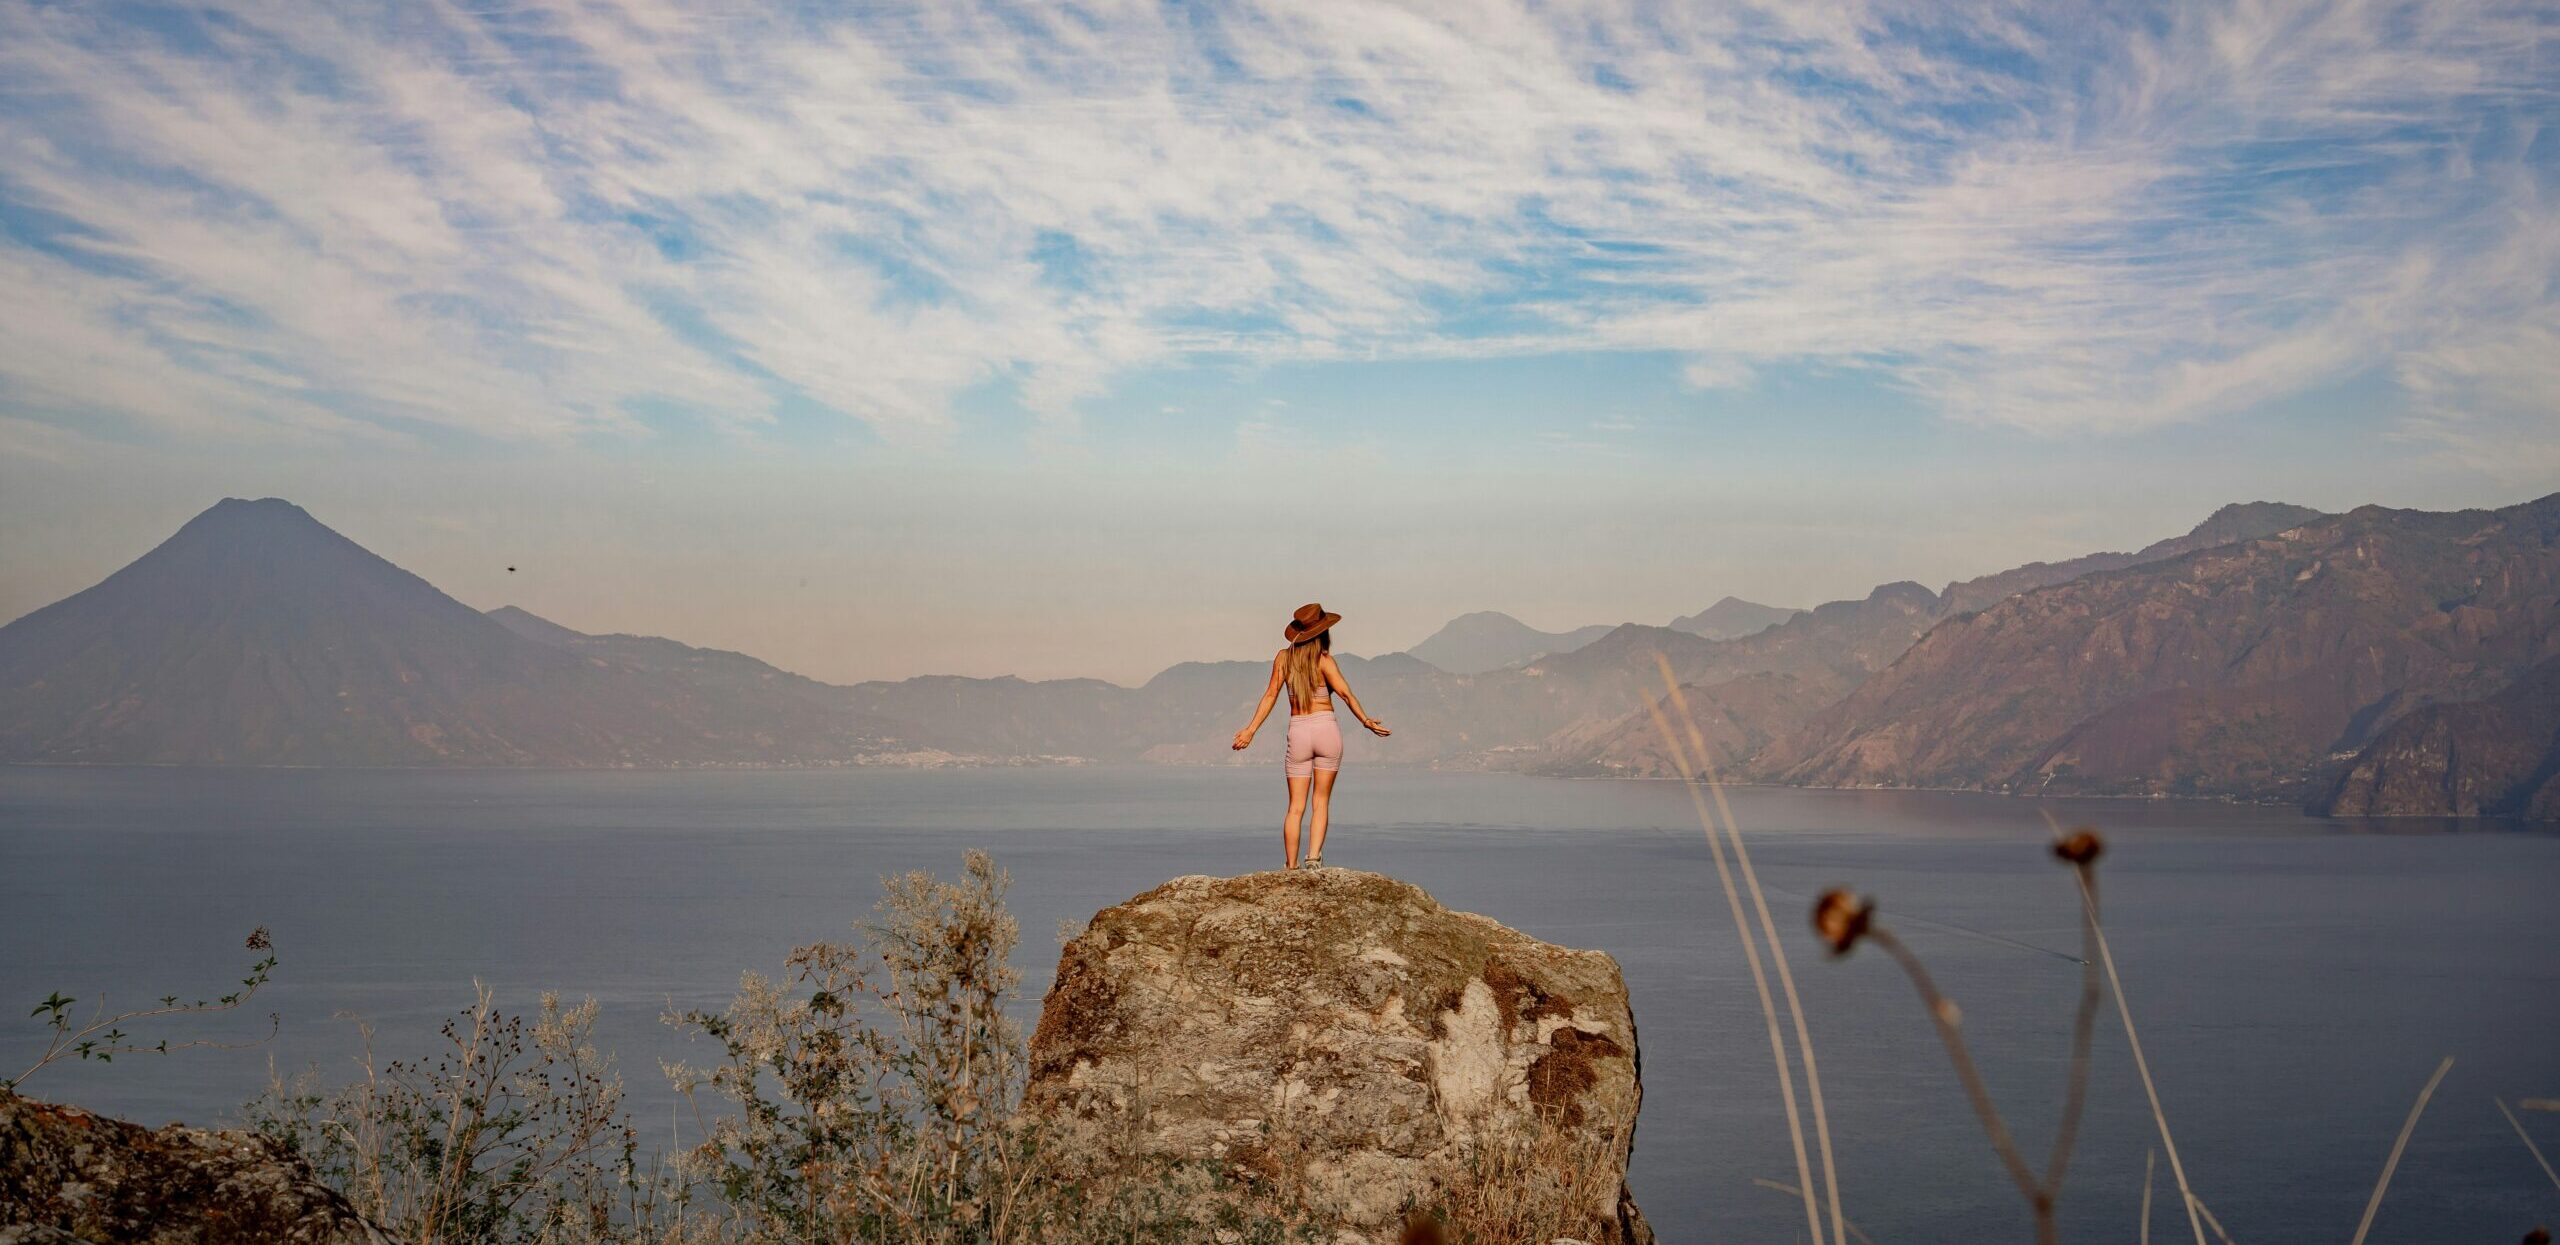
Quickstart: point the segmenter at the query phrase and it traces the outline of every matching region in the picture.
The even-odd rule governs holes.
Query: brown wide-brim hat
[[[1309,603],[1299,608],[1284,630],[1284,637],[1293,645],[1309,639],[1327,630],[1341,619],[1341,615],[1325,611],[1319,603]]]

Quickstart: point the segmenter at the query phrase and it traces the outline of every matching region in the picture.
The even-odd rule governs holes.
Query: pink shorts
[[[1343,749],[1343,737],[1335,716],[1330,710],[1292,716],[1288,719],[1285,773],[1289,778],[1310,778],[1315,770],[1339,771]]]

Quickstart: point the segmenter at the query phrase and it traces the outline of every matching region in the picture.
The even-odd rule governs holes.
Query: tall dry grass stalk
[[[1763,1015],[1783,1102],[1812,1245],[1825,1245],[1821,1214],[1813,1192],[1812,1165],[1808,1155],[1792,1071],[1760,953],[1760,944],[1751,932],[1726,853],[1725,845],[1698,785],[1695,767],[1657,702],[1648,697],[1647,708],[1681,777],[1709,842],[1717,872],[1740,938]],[[1666,661],[1662,662],[1665,681],[1674,683]]]
[[[2096,864],[2105,851],[2104,839],[2091,827],[2066,832],[2047,815],[2054,832],[2052,855],[2072,867],[2081,897],[2083,934],[2082,987],[2072,1030],[2070,1075],[2054,1141],[2040,1175],[2027,1161],[1992,1098],[1963,1036],[1961,1008],[1939,988],[1922,959],[1876,918],[1876,905],[1843,889],[1828,890],[1816,902],[1811,916],[1815,932],[1835,956],[1845,956],[1861,942],[1873,942],[1892,958],[1914,986],[1992,1148],[2032,1213],[2039,1245],[2051,1245],[2058,1240],[2057,1210],[2086,1103],[2099,992],[2098,965],[2105,965],[2110,982],[2117,979],[2098,910]],[[2186,1187],[2179,1168],[2180,1189],[2187,1199],[2191,1228],[2202,1245],[2201,1207]],[[2148,1089],[2149,1079],[2120,989],[2116,993]],[[2151,1171],[2147,1166],[2142,1234],[2147,1241]],[[2154,1091],[2151,1106],[2167,1141],[2166,1123]],[[2171,1148],[2173,1170],[2179,1162]]]
[[[2555,1171],[2552,1165],[2523,1127],[2515,1115],[2501,1099],[2493,1098],[2493,1102],[2519,1137],[2529,1152],[2550,1179],[2556,1189],[2560,1189],[2560,1171]]]
[[[2147,1062],[2101,920],[2094,869],[2083,867],[2074,869],[2082,906],[2085,946],[2084,963],[2093,958],[2102,965],[2127,1036],[2129,1050],[2135,1064],[2187,1215],[2196,1245],[2205,1245],[2203,1220],[2210,1218],[2189,1185]],[[2058,842],[2065,840],[2063,829],[2048,810],[2043,816]],[[2089,1020],[2088,994],[2084,988],[2082,1017]],[[2077,1067],[2075,1075],[2085,1075],[2085,1066]],[[2074,1058],[2086,1059],[2085,1047]],[[2148,1215],[2143,1226],[2147,1234]],[[2086,1040],[2084,1032],[2075,1036]]]
[[[2200,1214],[2204,1222],[2211,1227],[2218,1239],[2225,1245],[2236,1245],[2231,1235],[2200,1198],[2190,1195],[2188,1200],[2192,1213]]]
[[[1875,943],[1896,961],[1912,981],[1954,1067],[1968,1099],[2003,1166],[2034,1211],[2040,1241],[2050,1243],[2055,1235],[2051,1205],[2025,1160],[1995,1104],[1962,1035],[1962,1010],[1938,988],[1923,962],[1891,930],[1870,921],[1865,933],[1866,940]]]
[[[2085,919],[2124,1026],[2130,1052],[2142,1084],[2188,1218],[2196,1245],[2206,1245],[2199,1201],[2193,1193],[2174,1142],[2123,988],[2120,975],[2099,919],[2095,892],[2085,873],[2080,876],[2080,891]]]
[[[2407,1144],[2432,1095],[2454,1064],[2454,1059],[2448,1055],[2440,1063],[2420,1092],[2396,1138],[2385,1165],[2366,1206],[2351,1245],[2362,1245],[2377,1214],[2390,1182]]]
[[[1756,1186],[1774,1191],[1790,1197],[1798,1197],[1801,1191],[1796,1187],[1777,1180],[1754,1177],[1751,1182]],[[1849,1237],[1863,1245],[1875,1245],[1874,1239],[1853,1221],[1844,1218],[1842,1225]]]
[[[1831,1216],[1832,1242],[1845,1244],[1845,1221],[1827,1115],[1814,1048],[1785,951],[1712,758],[1666,657],[1657,651],[1656,662],[1692,748],[1699,772],[1704,776],[1753,903],[1776,970],[1792,1022],[1804,1070]]]
[[[2151,1208],[2153,1196],[2157,1153],[2156,1149],[2147,1149],[2145,1173],[2141,1202],[2138,1239],[2138,1245],[2150,1245]]]
[[[2096,1023],[2103,997],[2096,952],[2099,924],[2095,862],[2101,843],[2093,829],[2065,837],[2056,827],[2056,855],[2071,864],[2090,901],[2084,907],[2082,926],[2082,989],[2075,1015],[2066,1098],[2041,1184],[2048,1201],[2057,1200],[2066,1177],[2087,1102]]]

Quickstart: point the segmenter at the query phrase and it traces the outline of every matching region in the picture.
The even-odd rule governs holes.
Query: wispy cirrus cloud
[[[2460,453],[2554,430],[2555,246],[2549,8],[2490,0],[2307,4],[1296,5],[920,5],[823,16],[803,8],[536,0],[488,9],[427,2],[145,11],[37,3],[0,8],[0,392],[12,415],[104,433],[567,439],[626,429],[665,411],[748,430],[804,398],[895,438],[935,436],[958,393],[999,380],[1060,426],[1118,375],[1200,354],[1299,359],[1675,351],[1703,386],[1806,363],[1870,370],[1959,420],[2063,431],[2214,418],[2378,368],[2410,394],[2410,434]]]

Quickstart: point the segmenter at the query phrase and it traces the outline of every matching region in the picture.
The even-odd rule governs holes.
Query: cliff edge
[[[1064,949],[1033,1040],[1026,1107],[1049,1122],[1093,1173],[1162,1171],[1167,1162],[1211,1165],[1248,1199],[1313,1214],[1335,1239],[1392,1241],[1411,1212],[1562,1199],[1572,1238],[1641,1245],[1653,1237],[1624,1185],[1641,1092],[1634,1021],[1622,974],[1608,954],[1549,945],[1478,915],[1449,911],[1417,887],[1372,873],[1327,869],[1178,879],[1103,911]]]

